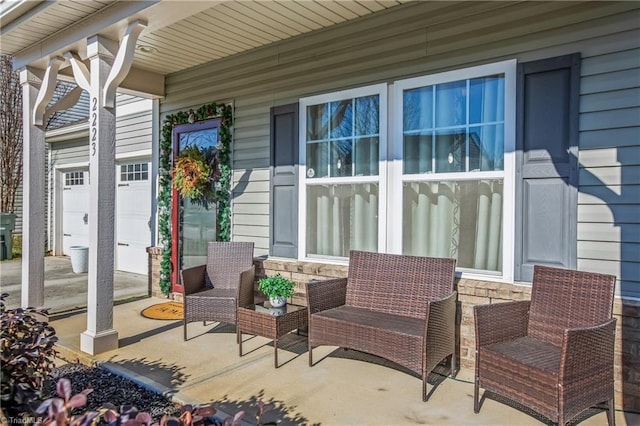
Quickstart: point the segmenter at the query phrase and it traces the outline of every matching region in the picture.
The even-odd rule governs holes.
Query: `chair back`
[[[209,242],[206,269],[207,277],[210,283],[216,288],[237,288],[239,285],[240,273],[252,267],[253,261],[254,243],[250,242]]]
[[[425,257],[380,253],[351,250],[350,255],[346,299],[346,305],[394,314],[425,319],[428,301],[445,297],[453,292],[454,284],[455,259]]]
[[[531,303],[528,328],[529,335],[557,346],[562,346],[563,330],[569,328],[593,326],[605,322],[612,317],[613,302],[616,276],[536,265],[535,264],[533,278]]]

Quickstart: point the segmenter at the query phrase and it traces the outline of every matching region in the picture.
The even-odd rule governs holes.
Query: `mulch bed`
[[[106,403],[110,403],[118,407],[124,405],[134,406],[141,412],[147,412],[157,421],[165,414],[178,417],[180,413],[180,405],[161,395],[146,389],[127,379],[114,374],[100,367],[92,367],[76,363],[74,364],[66,364],[55,368],[53,372],[53,379],[45,385],[43,395],[56,396],[56,384],[59,378],[65,377],[70,380],[72,387],[72,394],[76,394],[85,389],[94,389],[87,397],[87,404],[83,409],[79,409],[73,414],[79,414],[87,410],[95,411]]]

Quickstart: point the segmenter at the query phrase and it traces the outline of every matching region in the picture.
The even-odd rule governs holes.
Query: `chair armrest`
[[[613,380],[614,350],[616,319],[612,318],[604,323],[590,327],[567,329],[563,333],[562,353],[560,363],[560,371],[559,376],[562,383],[595,376],[598,372],[611,371],[610,380]]]
[[[183,291],[185,296],[195,293],[204,289],[205,287],[205,276],[206,266],[202,265],[180,270],[182,279]]]
[[[516,301],[514,302],[508,302],[474,306],[476,349],[484,346],[525,336],[527,332],[529,315],[530,301]]]
[[[243,307],[248,306],[254,303],[254,288],[255,270],[255,266],[253,266],[249,269],[241,272],[240,276],[240,280],[237,300],[238,306]]]
[[[345,304],[346,294],[347,278],[340,278],[328,280],[306,282],[306,296],[309,315],[318,312],[340,306]]]
[[[429,301],[428,305],[425,332],[425,339],[427,351],[432,351],[433,359],[440,360],[449,354],[454,347],[455,341],[455,332],[457,292],[453,291],[450,295],[442,299]]]

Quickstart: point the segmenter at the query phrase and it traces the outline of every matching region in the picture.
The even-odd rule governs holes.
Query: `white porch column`
[[[118,348],[118,333],[113,327],[113,308],[115,237],[115,137],[116,127],[115,104],[115,92],[118,86],[126,76],[131,67],[137,38],[146,25],[145,21],[135,20],[128,25],[120,44],[99,35],[93,36],[87,39],[87,55],[90,60],[90,72],[75,52],[67,52],[64,56],[70,61],[76,83],[90,94],[89,119],[90,128],[89,141],[89,176],[90,180],[88,293],[87,308],[87,328],[80,336],[81,351],[94,354]]]
[[[22,260],[21,303],[22,307],[39,307],[44,305],[44,264],[45,220],[45,134],[43,126],[34,125],[34,111],[40,87],[42,83],[42,75],[38,76],[35,70],[28,68],[20,71],[20,77],[23,93],[23,187]]]
[[[114,266],[115,202],[115,108],[103,107],[103,89],[112,66],[114,56],[118,49],[118,44],[101,36],[93,36],[87,40],[87,51],[90,62],[90,103],[89,120],[90,124],[89,145],[89,173],[90,185],[89,230],[88,298],[87,303],[87,328],[81,335],[81,350],[90,354],[94,354],[118,348],[118,332],[113,328]]]

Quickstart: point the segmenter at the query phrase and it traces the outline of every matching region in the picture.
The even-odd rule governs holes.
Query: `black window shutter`
[[[298,155],[299,150],[298,125],[298,103],[271,108],[271,151],[270,180],[271,184],[270,193],[270,255],[273,256],[293,258],[297,258],[298,240]]]
[[[531,282],[534,263],[575,269],[577,262],[577,229],[578,137],[580,67],[580,53],[519,64],[517,85],[516,190],[516,227],[515,280]]]

